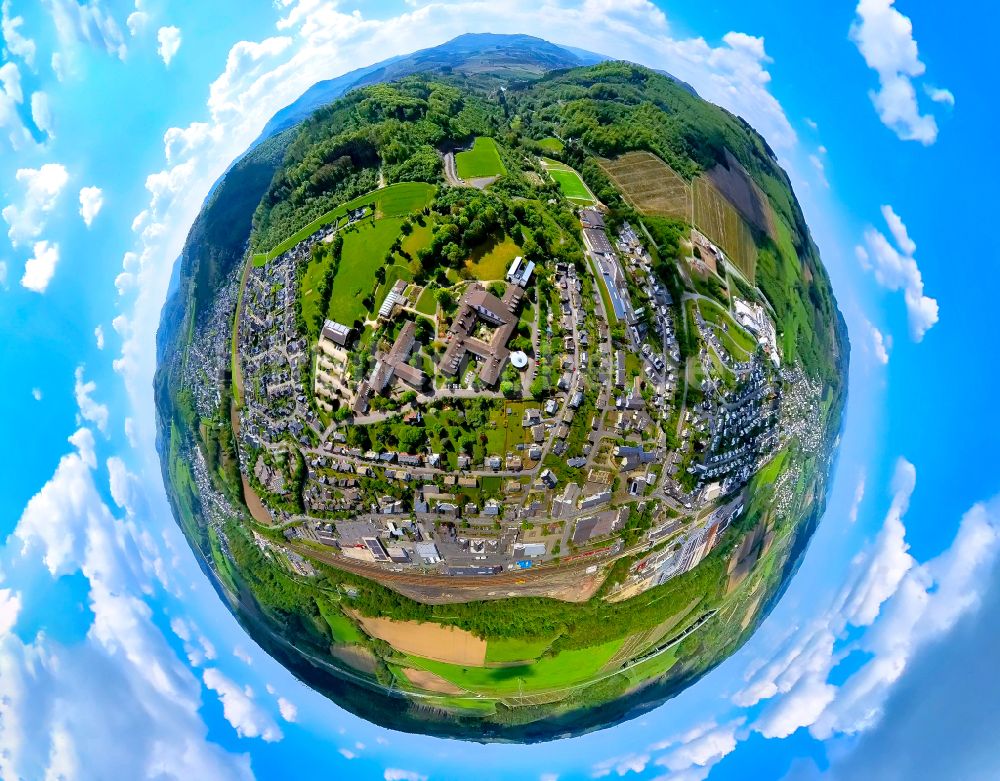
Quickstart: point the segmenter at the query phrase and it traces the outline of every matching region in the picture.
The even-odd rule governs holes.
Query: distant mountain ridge
[[[526,75],[541,75],[547,71],[595,64],[611,58],[581,49],[562,47],[539,38],[523,34],[468,33],[459,36],[443,44],[416,51],[412,54],[393,57],[335,78],[318,82],[303,93],[297,100],[274,115],[265,127],[255,144],[302,121],[317,109],[338,99],[352,89],[377,83],[392,81],[415,73],[447,70],[468,73],[499,72],[522,72]]]

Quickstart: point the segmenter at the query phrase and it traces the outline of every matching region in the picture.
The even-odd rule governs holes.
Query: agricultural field
[[[627,201],[640,212],[692,222],[692,201],[691,188],[684,179],[659,158],[650,152],[629,152],[612,160],[599,158],[598,163]]]
[[[728,255],[751,284],[755,284],[757,250],[751,229],[735,207],[723,196],[707,177],[701,176],[694,181],[694,226],[717,245]]]
[[[596,201],[577,172],[572,168],[555,160],[543,159],[543,163],[547,172],[558,185],[564,196],[576,205],[588,206],[594,205]]]
[[[506,173],[506,169],[500,158],[496,143],[491,137],[477,137],[471,150],[456,153],[456,161],[457,173],[460,178],[466,180],[498,176]]]
[[[592,680],[615,653],[622,642],[617,639],[598,646],[564,651],[554,656],[544,657],[532,664],[507,667],[465,667],[412,656],[406,657],[407,666],[427,670],[466,690],[492,696],[507,696],[530,692],[555,690],[576,685]]]

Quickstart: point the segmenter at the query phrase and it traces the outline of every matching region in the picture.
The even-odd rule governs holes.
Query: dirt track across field
[[[421,623],[363,616],[352,612],[353,616],[360,622],[367,633],[385,641],[401,652],[447,663],[466,666],[484,666],[487,645],[485,641],[462,629],[444,626],[430,622]]]

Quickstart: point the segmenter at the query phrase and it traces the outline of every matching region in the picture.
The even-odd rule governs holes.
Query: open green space
[[[537,142],[538,146],[543,150],[549,152],[562,152],[564,148],[564,144],[560,139],[553,137],[546,137]]]
[[[460,152],[455,156],[458,176],[463,179],[475,179],[501,175],[506,173],[506,169],[500,158],[496,143],[492,138],[480,136],[476,138],[471,150]]]
[[[553,642],[553,638],[498,638],[488,640],[486,659],[487,664],[502,664],[516,662],[521,662],[538,659]]]
[[[598,646],[564,651],[554,656],[544,657],[533,664],[494,668],[466,667],[410,656],[405,658],[409,665],[430,671],[467,690],[497,696],[516,694],[523,692],[558,689],[586,682],[598,674],[622,643],[621,639],[616,639]]]
[[[253,264],[259,266],[287,251],[322,228],[334,223],[339,223],[352,210],[368,205],[375,204],[376,216],[383,217],[401,216],[421,209],[432,200],[435,187],[427,183],[415,182],[401,182],[357,197],[340,205],[311,222],[280,243],[267,253],[258,253],[253,256]]]
[[[316,600],[321,616],[329,626],[335,642],[343,644],[356,644],[361,643],[365,640],[365,636],[352,620],[347,617],[338,607],[321,600]]]
[[[578,173],[572,168],[560,162],[546,158],[545,160],[547,172],[557,184],[565,197],[580,204],[593,205],[595,201]]]
[[[417,301],[415,307],[417,311],[432,317],[436,314],[437,308],[436,292],[432,287],[428,286],[423,291]]]
[[[474,252],[472,256],[466,263],[466,267],[475,278],[488,281],[504,279],[509,266],[521,252],[521,249],[510,236],[504,236],[502,241],[483,245]]]

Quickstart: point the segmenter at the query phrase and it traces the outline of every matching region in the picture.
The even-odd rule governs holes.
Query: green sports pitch
[[[477,137],[471,150],[460,152],[456,155],[457,174],[462,180],[475,179],[501,175],[506,173],[506,169],[501,161],[495,141],[488,137]]]

